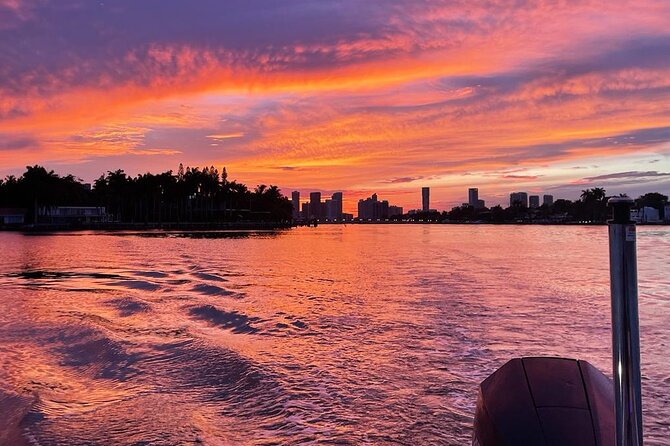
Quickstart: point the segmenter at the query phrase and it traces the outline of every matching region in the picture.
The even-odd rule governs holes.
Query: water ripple
[[[83,233],[34,237],[0,232],[4,258],[0,266],[0,444],[105,445],[247,444],[252,445],[357,444],[469,444],[478,384],[505,361],[516,356],[552,355],[585,358],[609,374],[610,341],[606,230],[602,227],[512,227],[360,225],[324,227],[275,232],[143,233]],[[666,270],[670,260],[670,231],[657,228],[639,228],[640,311],[646,444],[667,446],[670,435],[670,364],[667,353],[670,342],[670,281]]]

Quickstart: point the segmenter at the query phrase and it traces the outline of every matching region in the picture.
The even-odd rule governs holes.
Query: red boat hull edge
[[[614,392],[612,381],[588,362],[579,360],[549,357],[513,358],[480,384],[474,423],[473,446],[615,446],[615,433]]]

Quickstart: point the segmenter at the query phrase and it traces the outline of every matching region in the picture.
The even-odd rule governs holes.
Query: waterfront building
[[[372,196],[366,199],[360,199],[358,203],[358,218],[366,220],[369,219],[374,219],[376,213],[378,216],[378,201],[377,194],[373,194]]]
[[[388,209],[388,216],[391,217],[392,217],[404,214],[403,213],[403,207],[398,206],[390,205]]]
[[[321,192],[311,192],[310,195],[309,218],[319,218],[323,216],[321,198]]]
[[[664,222],[666,223],[670,223],[670,204],[666,204],[664,207]]]
[[[468,202],[462,204],[462,207],[466,207],[468,206],[472,207],[476,209],[481,209],[485,208],[485,201],[480,199],[479,200],[478,188],[468,188]]]
[[[470,206],[476,209],[481,209],[485,208],[485,201],[480,199],[478,193],[478,188],[468,188],[468,202],[463,204],[463,206]]]
[[[377,194],[373,194],[370,198],[358,200],[358,218],[361,220],[371,220],[386,219],[393,215],[399,215],[397,214],[391,214],[391,209],[394,208],[393,212],[398,212],[402,215],[402,208],[395,206],[391,206],[387,200],[380,201],[377,196]]]
[[[646,206],[638,209],[632,209],[630,218],[637,223],[659,223],[660,221],[659,210],[653,207]]]
[[[540,204],[540,197],[537,195],[533,195],[529,196],[529,207],[532,208],[539,208]]]
[[[300,192],[298,191],[293,191],[292,194],[293,216],[294,219],[298,219],[300,216]]]
[[[384,219],[389,217],[389,202],[386,200],[384,200],[379,202],[379,217],[377,218],[384,218]]]
[[[105,207],[73,206],[48,206],[39,208],[38,213],[38,222],[63,224],[76,223],[93,223],[108,222],[108,217]]]
[[[342,219],[343,197],[342,192],[337,192],[332,195],[330,199],[325,200],[323,204],[323,209],[322,216],[330,220],[337,220]]]
[[[469,188],[468,191],[468,205],[477,208],[478,206],[479,199],[478,194],[478,188]]]
[[[330,199],[326,199],[323,203],[323,217],[331,221],[334,217],[333,216],[333,201]]]
[[[332,194],[331,201],[331,211],[329,214],[329,218],[336,219],[342,219],[343,209],[343,192],[336,192]]]
[[[430,209],[430,188],[428,187],[423,187],[422,190],[422,211],[427,213]]]
[[[309,195],[310,198],[307,207],[304,202],[302,208],[302,218],[307,219],[320,219],[339,220],[343,218],[343,192],[336,192],[332,194],[331,198],[321,202],[321,192],[311,192]],[[297,199],[298,205],[294,204],[294,209],[296,209],[299,204],[299,192],[295,191],[292,195],[292,201],[295,203]]]
[[[527,208],[528,206],[528,194],[525,192],[514,192],[510,194],[510,207],[517,206],[519,206]]]
[[[0,208],[0,225],[20,225],[24,223],[25,219],[26,210],[17,208]]]
[[[553,195],[546,195],[546,193],[543,197],[543,205],[550,207],[553,205],[554,199]]]

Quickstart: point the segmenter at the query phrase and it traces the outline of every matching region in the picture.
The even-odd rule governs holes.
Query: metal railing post
[[[627,197],[615,197],[610,199],[608,204],[612,209],[613,218],[609,222],[609,242],[612,316],[613,371],[615,391],[616,441],[617,446],[643,446],[643,434],[641,396],[640,348],[639,333],[638,298],[635,224],[630,220],[630,210],[634,200]]]

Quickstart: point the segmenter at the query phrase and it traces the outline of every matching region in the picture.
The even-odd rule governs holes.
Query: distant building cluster
[[[293,217],[297,220],[330,220],[335,221],[344,219],[349,220],[353,218],[352,214],[343,213],[343,192],[336,192],[332,194],[331,198],[322,201],[321,192],[311,192],[309,196],[309,201],[302,203],[301,209],[300,195],[300,191],[292,191],[291,199],[293,206]]]
[[[342,192],[333,193],[331,197],[322,202],[322,192],[310,192],[309,201],[301,202],[300,191],[295,191],[290,195],[293,206],[293,219],[298,220],[343,221],[354,220],[354,216],[343,212],[343,196]],[[518,210],[525,209],[531,212],[522,215],[516,214],[508,218],[536,220],[540,218],[553,222],[563,222],[575,217],[566,210],[548,215],[538,213],[543,209],[550,213],[554,203],[554,196],[549,194],[539,195],[529,195],[526,191],[510,192],[509,201],[509,208]],[[380,200],[375,192],[369,197],[358,201],[358,212],[357,219],[361,221],[374,221],[385,220],[404,215],[403,207],[392,205],[386,200]],[[499,212],[494,209],[489,210],[486,206],[486,201],[479,198],[479,189],[475,187],[470,187],[467,193],[468,200],[459,207],[453,209],[449,218],[456,219],[470,219],[474,218],[485,219],[490,217],[492,211]],[[660,208],[649,206],[642,206],[631,211],[631,220],[640,223],[670,223],[670,203]],[[421,207],[407,211],[407,219],[431,218],[425,215],[439,212],[430,208],[430,187],[421,187]],[[0,215],[6,222],[18,218],[10,210],[6,210],[4,215]]]
[[[390,205],[387,200],[379,201],[376,193],[371,196],[371,197],[359,200],[358,205],[358,218],[362,220],[373,220],[384,219],[403,214],[403,208],[398,206]]]
[[[332,194],[331,198],[322,201],[321,192],[310,192],[308,201],[301,203],[300,191],[293,191],[291,195],[291,200],[293,207],[293,219],[299,220],[339,221],[342,220],[348,221],[354,219],[353,214],[343,212],[343,192],[338,192]],[[359,200],[358,205],[358,219],[369,220],[388,219],[388,218],[403,214],[403,207],[392,205],[386,200],[379,200],[377,194],[373,194],[371,197]]]
[[[541,207],[540,200],[540,195],[531,195],[529,196],[527,192],[514,192],[510,194],[509,207],[516,207],[530,208],[532,209]],[[542,205],[549,206],[553,206],[554,197],[551,195],[543,195],[542,201]]]

